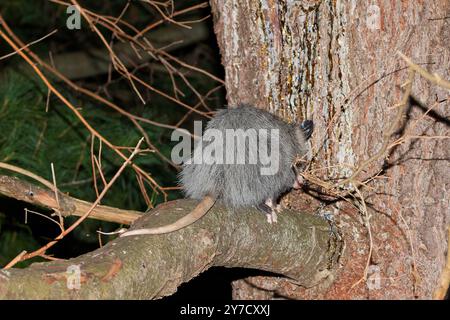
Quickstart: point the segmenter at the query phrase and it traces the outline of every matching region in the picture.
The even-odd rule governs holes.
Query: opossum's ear
[[[312,120],[304,120],[300,125],[301,128],[303,132],[305,139],[308,140],[311,136],[313,132],[314,128],[314,125]]]

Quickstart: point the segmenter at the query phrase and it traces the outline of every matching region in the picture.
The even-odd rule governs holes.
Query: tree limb
[[[165,235],[126,237],[116,239],[96,251],[65,261],[55,261],[43,263],[36,263],[25,269],[12,269],[0,271],[0,299],[156,299],[173,294],[179,285],[191,279],[212,266],[241,267],[264,270],[290,277],[302,286],[311,287],[331,274],[342,251],[342,244],[330,230],[329,222],[317,216],[286,211],[281,215],[278,223],[273,225],[268,224],[260,213],[251,208],[240,212],[230,212],[221,205],[215,205],[206,216],[194,224],[179,231]],[[196,204],[195,200],[179,200],[166,203],[137,220],[132,228],[142,228],[168,224],[191,211]],[[71,279],[70,266],[80,269],[80,288],[69,290],[66,283]]]
[[[88,202],[71,197],[61,193],[59,195],[59,206],[56,200],[54,192],[49,190],[38,187],[28,182],[25,182],[16,177],[4,176],[0,176],[0,194],[29,203],[55,210],[60,210],[63,216],[82,216],[88,211],[92,204]],[[107,206],[99,205],[92,212],[89,217],[99,220],[125,224],[129,224],[143,214],[141,212],[129,210],[124,210]]]

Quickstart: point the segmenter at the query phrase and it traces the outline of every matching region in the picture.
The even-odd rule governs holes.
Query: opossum
[[[289,124],[269,112],[249,106],[238,106],[240,107],[221,110],[208,122],[205,133],[202,138],[194,147],[193,155],[188,162],[184,163],[179,178],[184,193],[188,198],[201,199],[200,203],[188,214],[174,223],[156,228],[142,229],[125,232],[120,236],[169,233],[185,227],[195,222],[206,214],[217,201],[232,209],[254,206],[260,211],[266,214],[269,223],[277,221],[278,201],[280,196],[291,188],[299,188],[302,184],[299,169],[295,167],[295,162],[298,157],[304,157],[308,152],[307,141],[313,133],[313,123],[310,119],[300,123]],[[278,156],[278,169],[268,174],[262,172],[268,167],[262,156],[270,153],[275,160]],[[223,158],[219,157],[221,152],[208,150],[215,141],[217,146],[223,147]],[[207,132],[221,133],[221,137],[214,136],[213,140]],[[234,140],[227,140],[227,132],[234,134]],[[246,143],[241,145],[242,149],[238,150],[240,140]],[[249,134],[256,134],[256,139],[249,138]],[[195,159],[204,161],[196,164]],[[230,159],[236,162],[227,161],[227,154]],[[237,161],[238,157],[242,162]],[[276,138],[278,133],[278,142]]]

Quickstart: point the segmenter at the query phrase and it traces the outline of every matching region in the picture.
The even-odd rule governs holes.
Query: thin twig
[[[22,260],[23,256],[25,256],[27,253],[28,252],[24,250],[6,265],[3,269],[5,270],[10,268]]]
[[[51,168],[53,183],[54,188],[53,189],[58,208],[55,210],[59,218],[59,221],[62,231],[64,231],[64,222],[63,218],[61,214],[61,208],[59,200],[58,190],[56,182],[56,177],[53,163],[51,163]]]
[[[64,230],[62,226],[59,222],[48,216],[43,214],[36,211],[31,210],[27,208],[25,208],[25,214],[26,220],[25,224],[27,224],[27,219],[28,213],[32,213],[42,217],[48,220],[49,220],[57,225],[58,225],[59,229],[63,232]]]
[[[0,60],[2,60],[12,56],[25,49],[31,46],[32,45],[37,43],[41,41],[54,34],[59,30],[56,29],[54,30],[48,34],[36,40],[31,42],[24,46],[20,48],[16,51],[16,50],[10,53],[3,56],[0,56]]]
[[[412,62],[412,60],[399,51],[396,53],[403,59],[404,59],[410,68],[420,74],[421,76],[435,84],[441,87],[448,89],[450,89],[450,82],[442,79],[439,75],[430,73],[418,65]]]

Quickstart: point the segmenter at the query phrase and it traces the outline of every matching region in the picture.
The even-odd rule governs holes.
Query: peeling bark
[[[196,223],[177,232],[164,235],[127,237],[118,238],[97,250],[70,260],[34,264],[26,269],[0,270],[0,299],[156,299],[173,294],[181,283],[188,281],[202,272],[213,266],[254,268],[277,273],[289,277],[299,284],[309,287],[332,275],[342,250],[342,244],[330,230],[329,222],[319,217],[307,214],[298,214],[287,211],[281,213],[278,224],[269,225],[262,214],[253,209],[233,213],[219,205],[215,205],[206,216]],[[133,229],[167,224],[192,210],[197,202],[192,200],[178,200],[161,205],[150,213],[136,220]],[[75,277],[68,271],[80,269],[80,289],[68,289],[68,285]]]

